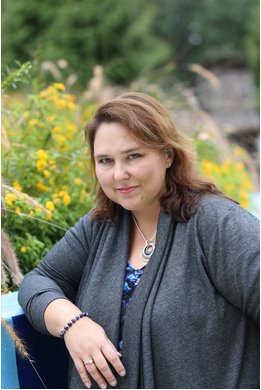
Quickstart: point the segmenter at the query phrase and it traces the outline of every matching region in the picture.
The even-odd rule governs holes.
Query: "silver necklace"
[[[141,257],[142,261],[148,262],[153,253],[155,249],[155,245],[153,241],[153,239],[155,236],[157,232],[157,229],[155,232],[152,238],[147,240],[141,231],[134,216],[132,213],[132,217],[137,228],[139,232],[145,241],[145,245],[141,252]]]

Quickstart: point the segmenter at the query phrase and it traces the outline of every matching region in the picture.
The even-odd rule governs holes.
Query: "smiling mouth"
[[[123,187],[118,189],[118,191],[122,194],[127,194],[132,192],[138,187],[134,186],[131,186],[133,187]]]

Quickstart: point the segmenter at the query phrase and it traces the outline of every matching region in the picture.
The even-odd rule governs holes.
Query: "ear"
[[[166,151],[167,157],[166,161],[167,165],[167,168],[170,168],[174,160],[175,154],[173,149],[167,149]]]

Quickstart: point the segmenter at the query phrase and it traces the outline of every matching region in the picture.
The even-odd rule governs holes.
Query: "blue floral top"
[[[120,337],[119,348],[119,352],[121,352],[122,348],[122,343],[123,329],[126,312],[127,308],[132,296],[135,289],[146,266],[146,265],[140,269],[136,270],[134,269],[128,261],[128,264],[126,270],[125,282],[124,284],[123,295],[121,311]]]

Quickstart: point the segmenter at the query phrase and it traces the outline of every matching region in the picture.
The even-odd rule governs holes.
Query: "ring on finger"
[[[83,362],[84,365],[87,365],[93,363],[94,361],[92,359],[86,362]]]

